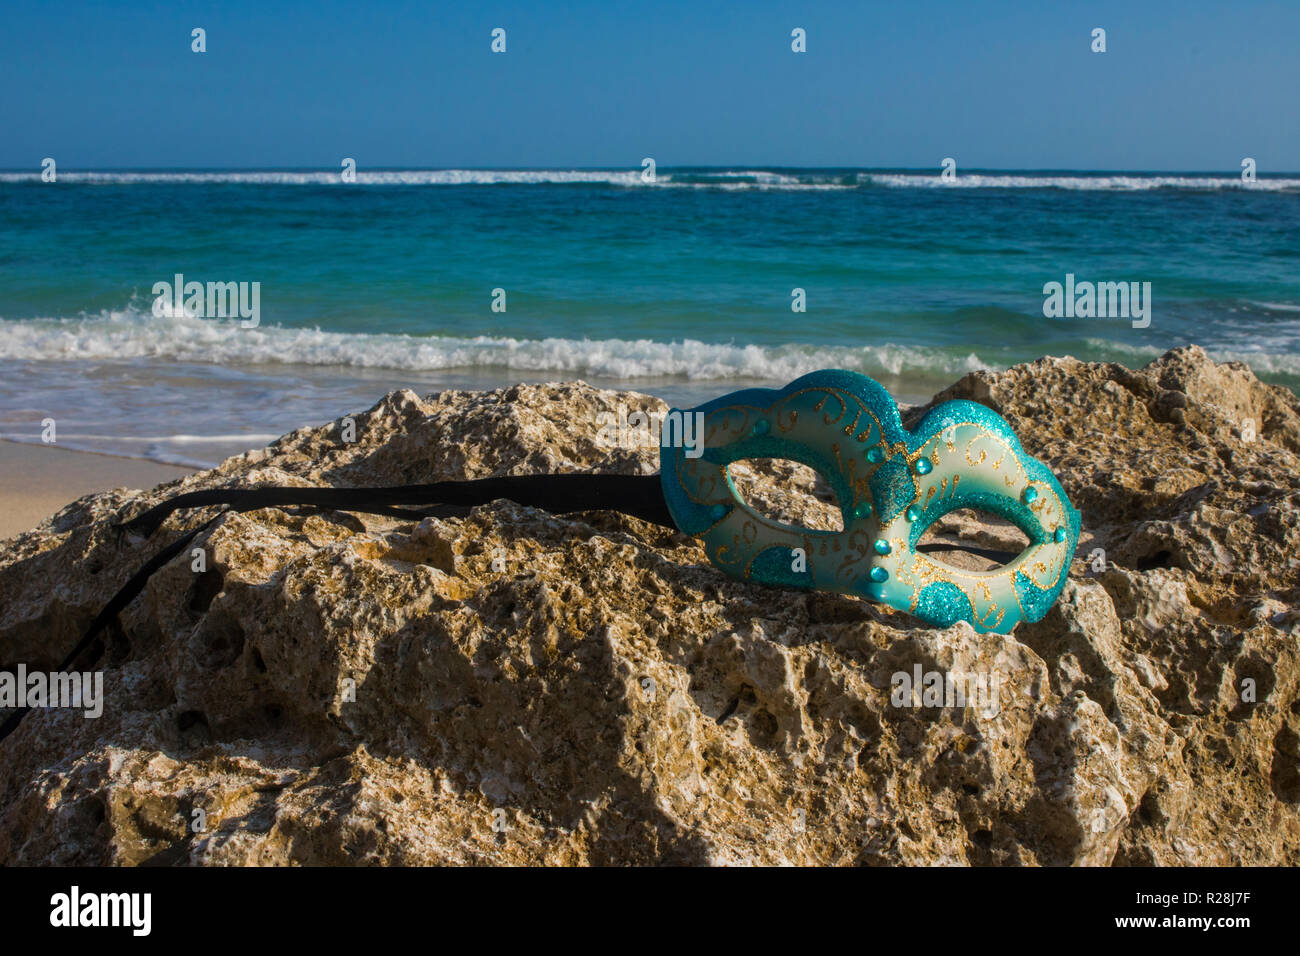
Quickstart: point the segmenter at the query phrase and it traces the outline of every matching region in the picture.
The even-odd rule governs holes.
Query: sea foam
[[[405,334],[340,332],[267,325],[245,330],[234,320],[204,319],[182,314],[155,316],[139,307],[76,317],[0,320],[0,361],[159,359],[223,365],[288,364],[423,371],[459,369],[500,369],[617,379],[669,377],[691,380],[725,380],[735,378],[788,380],[809,371],[831,366],[901,375],[910,370],[954,375],[993,366],[974,352],[953,353],[902,345],[827,346],[794,343],[766,346],[681,340],[561,338],[522,339],[505,336],[414,336]]]
[[[1300,178],[1262,177],[1247,185],[1238,175],[1206,176],[1151,174],[1080,175],[1045,173],[961,172],[953,180],[945,180],[937,172],[886,172],[867,170],[804,170],[787,172],[756,169],[659,169],[652,181],[644,179],[641,168],[627,169],[459,169],[357,170],[355,183],[343,183],[339,170],[209,170],[179,171],[157,170],[115,171],[59,170],[59,183],[111,185],[162,184],[240,184],[334,186],[404,186],[587,185],[634,188],[678,188],[732,190],[840,190],[860,188],[1052,189],[1105,191],[1180,190],[1208,191],[1221,190],[1300,191]],[[0,183],[40,182],[41,170],[0,172]]]

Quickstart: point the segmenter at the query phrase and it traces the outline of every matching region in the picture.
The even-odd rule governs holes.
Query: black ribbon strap
[[[181,494],[138,515],[123,525],[129,531],[150,534],[172,513],[180,509],[225,504],[238,511],[295,505],[304,505],[414,519],[431,516],[440,517],[466,513],[470,507],[502,498],[557,514],[594,510],[614,510],[677,530],[664,501],[658,476],[576,474],[514,476],[376,488],[318,488],[279,486],[249,489],[215,489]]]

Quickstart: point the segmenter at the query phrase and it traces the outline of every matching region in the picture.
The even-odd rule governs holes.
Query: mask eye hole
[[[1030,539],[1020,528],[1000,516],[981,510],[962,508],[950,512],[935,520],[926,530],[919,541],[917,550],[928,554],[933,558],[953,567],[970,571],[990,571],[1006,565],[1030,546]]]
[[[843,530],[843,516],[834,491],[822,475],[811,467],[789,459],[777,458],[750,458],[732,462],[727,469],[733,486],[740,497],[751,509],[769,520],[813,530],[838,532]]]

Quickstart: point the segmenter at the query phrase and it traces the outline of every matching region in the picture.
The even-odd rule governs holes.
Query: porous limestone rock
[[[500,500],[463,519],[408,521],[294,507],[224,515],[196,539],[207,569],[196,573],[188,551],[165,565],[107,633],[101,659],[107,699],[99,720],[72,710],[34,710],[0,746],[0,862],[8,864],[1286,864],[1300,864],[1300,676],[1296,648],[1300,570],[1300,404],[1293,395],[1192,348],[1171,352],[1140,371],[1064,358],[967,376],[935,399],[974,398],[1007,417],[1031,453],[1049,463],[1084,516],[1084,535],[1062,598],[1043,620],[1006,636],[924,628],[907,615],[839,594],[787,592],[733,581],[712,568],[693,539],[614,512],[559,517]],[[81,498],[33,531],[0,544],[0,665],[53,670],[106,600],[155,552],[217,511],[178,512],[146,541],[112,526],[181,491],[276,484],[359,486],[575,470],[649,474],[657,470],[656,448],[608,448],[599,441],[599,414],[664,409],[656,399],[573,383],[420,396],[400,390],[355,416],[356,442],[343,442],[340,423],[300,430],[212,469],[146,492],[120,490]],[[806,470],[781,462],[736,467],[751,502],[793,521],[830,493]],[[919,671],[994,677],[990,698],[948,706],[894,684]],[[951,515],[938,530],[1005,549],[1016,533],[974,515]],[[816,526],[834,527],[823,506]]]

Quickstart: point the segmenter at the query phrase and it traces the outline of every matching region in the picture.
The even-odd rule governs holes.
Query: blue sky
[[[1255,157],[1261,173],[1300,170],[1300,2],[1066,2],[1062,0],[803,3],[556,0],[530,3],[348,2],[64,3],[7,5],[0,42],[0,168],[35,168],[49,155],[64,169],[128,167],[337,167],[342,156],[354,156],[360,167],[638,167],[643,156],[672,165],[820,165],[934,167],[951,155],[960,167],[1200,170],[1239,171],[1242,156]],[[791,53],[790,30],[807,29],[808,53]],[[190,52],[190,29],[207,29],[207,53]],[[507,29],[507,53],[490,53],[491,29]],[[1090,52],[1092,28],[1107,29],[1107,53]]]

